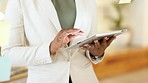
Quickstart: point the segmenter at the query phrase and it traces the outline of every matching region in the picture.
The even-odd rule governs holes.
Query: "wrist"
[[[100,57],[104,56],[104,51],[102,54],[98,55],[94,55],[89,52],[90,56],[95,59],[99,58]]]

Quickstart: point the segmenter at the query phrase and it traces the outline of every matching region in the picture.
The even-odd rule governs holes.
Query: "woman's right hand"
[[[57,51],[58,50],[63,47],[67,45],[71,40],[78,36],[82,35],[83,33],[84,32],[80,31],[80,29],[68,28],[70,29],[62,29],[57,35],[51,43],[50,46],[49,50],[50,48],[50,53],[53,54],[55,54]]]

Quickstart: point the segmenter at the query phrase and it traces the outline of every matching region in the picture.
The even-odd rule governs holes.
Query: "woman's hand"
[[[73,39],[78,36],[83,34],[82,30],[81,32],[80,29],[68,28],[70,29],[63,29],[59,32],[50,45],[50,52],[51,54],[55,54],[57,50],[65,46]]]
[[[82,46],[80,47],[84,50],[90,50],[88,51],[92,54],[91,55],[95,56],[99,56],[103,55],[103,54],[105,50],[112,42],[116,37],[117,36],[114,36],[110,38],[105,37],[101,40],[100,41],[96,40],[94,40],[94,43],[89,44],[91,43],[85,44]]]

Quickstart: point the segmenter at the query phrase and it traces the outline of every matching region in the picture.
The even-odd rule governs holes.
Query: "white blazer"
[[[99,83],[99,82],[93,70],[92,66],[91,61],[96,64],[102,60],[102,58],[97,59],[96,61],[92,61],[88,53],[88,51],[86,52],[80,49],[76,49],[66,52],[62,49],[55,54],[57,55],[50,55],[49,50],[49,46],[52,40],[54,39],[57,34],[61,29],[61,25],[60,25],[56,11],[51,1],[52,0],[9,0],[8,3],[6,13],[6,20],[10,22],[11,24],[10,37],[8,46],[4,47],[2,52],[4,56],[9,56],[11,60],[12,64],[12,66],[28,66],[28,76],[27,83],[68,83],[69,75],[71,76],[73,83]],[[75,23],[74,28],[80,28],[84,33],[85,31],[83,38],[75,39],[69,44],[71,45],[93,34],[97,33],[97,17],[96,0],[75,0],[76,4],[77,14]],[[85,55],[86,53],[87,57]]]

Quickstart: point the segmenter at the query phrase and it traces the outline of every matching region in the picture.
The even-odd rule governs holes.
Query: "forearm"
[[[5,56],[9,56],[12,63],[12,66],[21,66],[36,65],[40,65],[50,63],[54,62],[53,61],[51,57],[53,55],[50,55],[49,48],[49,44],[47,43],[43,43],[45,44],[40,44],[35,46],[31,46],[27,47],[19,45],[5,47],[2,52],[3,55]]]

